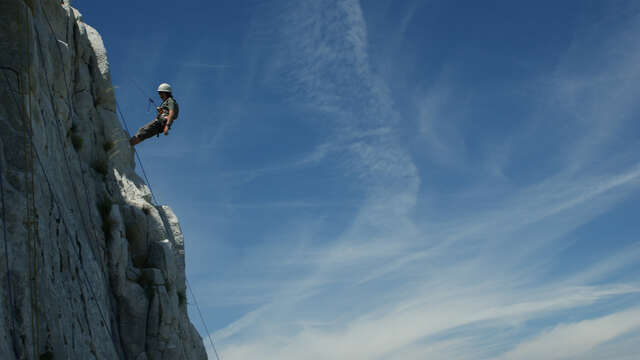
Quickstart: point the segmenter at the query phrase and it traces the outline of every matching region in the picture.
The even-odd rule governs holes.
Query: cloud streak
[[[597,346],[620,336],[632,330],[640,328],[640,308],[633,308],[628,310],[619,312],[606,316],[594,319],[585,320],[578,322],[558,325],[551,329],[544,331],[539,335],[520,344],[516,348],[504,355],[501,359],[516,359],[520,360],[537,359],[556,359],[577,358],[589,353]]]
[[[487,186],[474,184],[450,200],[451,204],[433,218],[418,209],[429,192],[421,175],[433,170],[416,162],[394,128],[405,119],[397,112],[388,85],[370,68],[367,26],[358,0],[325,1],[290,3],[282,9],[282,52],[276,62],[291,88],[291,100],[308,102],[331,119],[336,139],[316,146],[314,151],[286,165],[252,171],[253,176],[338,159],[362,194],[359,208],[338,235],[327,239],[313,231],[281,233],[282,246],[296,244],[291,249],[259,248],[253,255],[269,281],[246,278],[245,283],[223,285],[226,290],[236,289],[234,301],[253,303],[253,310],[214,334],[226,358],[243,359],[266,358],[291,359],[522,359],[584,356],[588,350],[604,351],[606,344],[638,329],[639,309],[620,299],[637,304],[640,284],[616,276],[622,269],[636,275],[640,254],[635,246],[611,251],[574,269],[550,273],[562,265],[561,253],[571,246],[565,237],[623,202],[640,189],[640,165],[635,161],[617,162],[605,167],[594,167],[589,158],[602,154],[624,123],[603,124],[576,135],[575,141],[557,144],[565,157],[557,171],[549,172],[528,184],[512,183],[510,188],[484,202],[471,202],[474,197],[482,198]],[[435,163],[463,170],[468,165],[460,150],[464,143],[454,118],[451,124],[438,123],[449,119],[445,108],[455,101],[453,86],[443,80],[418,102],[420,136]],[[517,158],[509,145],[499,159],[486,159],[485,177],[505,176],[509,162]],[[605,98],[588,122],[599,122],[606,109],[617,108],[628,115],[636,111],[631,101]],[[567,94],[557,82],[548,92],[563,95],[569,103],[576,100],[575,91]],[[615,94],[624,92],[629,82],[609,90]],[[315,229],[317,224],[310,221],[298,225]],[[561,79],[567,70],[561,66],[556,75]],[[577,321],[566,320],[569,313],[581,318]],[[522,138],[538,130],[524,129]],[[614,299],[624,304],[617,307],[610,305]],[[267,256],[282,251],[288,256]],[[541,328],[536,322],[553,324]],[[590,318],[585,313],[601,314]]]

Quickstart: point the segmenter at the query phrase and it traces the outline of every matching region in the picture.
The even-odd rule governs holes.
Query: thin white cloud
[[[600,290],[596,288],[568,289],[561,292],[541,294],[540,300],[503,306],[490,297],[475,296],[471,299],[464,296],[481,289],[463,290],[420,304],[399,306],[394,310],[381,313],[375,312],[358,318],[343,326],[331,326],[325,330],[320,327],[304,328],[292,335],[286,336],[268,336],[255,342],[240,342],[224,348],[225,355],[234,358],[253,358],[262,354],[271,358],[290,359],[302,358],[309,359],[374,359],[386,354],[409,347],[415,342],[444,331],[483,321],[485,331],[501,326],[505,320],[509,320],[508,324],[513,325],[513,318],[521,322],[541,314],[586,305],[617,294],[626,294],[640,291],[638,288],[623,287],[605,290]],[[631,324],[639,324],[640,320],[636,319]]]
[[[301,355],[300,351],[314,349],[308,359],[327,357],[369,359],[392,350],[400,350],[417,340],[450,329],[479,321],[504,321],[510,325],[551,312],[593,304],[601,299],[637,292],[637,287],[623,286],[613,288],[575,287],[618,270],[617,266],[607,265],[616,260],[608,258],[582,271],[571,279],[524,291],[514,290],[523,283],[521,277],[529,278],[526,268],[517,270],[508,265],[505,270],[514,272],[514,279],[507,275],[499,278],[493,271],[499,271],[492,262],[500,261],[500,254],[487,258],[481,253],[481,258],[469,259],[468,254],[456,261],[452,249],[414,250],[405,241],[420,235],[406,231],[407,226],[398,226],[394,223],[387,224],[390,233],[381,236],[380,241],[368,236],[364,229],[372,223],[379,225],[376,220],[379,208],[358,221],[336,244],[325,251],[293,254],[294,258],[301,259],[297,265],[307,262],[313,272],[301,281],[282,281],[262,316],[251,321],[241,320],[243,331],[253,328],[257,336],[236,341],[224,336],[225,352],[240,357],[244,352],[250,358],[265,350],[275,358],[294,358]],[[339,281],[348,287],[375,283],[389,276],[403,281],[389,286],[387,295],[382,288],[370,295],[381,300],[363,306],[362,310],[370,313],[365,318],[352,318],[339,311],[340,316],[348,316],[342,323],[345,328],[324,330],[313,326],[292,333],[282,327],[282,322],[316,318],[303,310],[299,317],[294,314],[330,296],[324,288]],[[456,230],[471,236],[485,238],[494,234],[493,227],[478,227],[469,234],[464,227]],[[281,334],[285,339],[262,339],[262,323],[274,327],[263,330]],[[405,342],[391,338],[380,342],[380,347],[370,347],[371,338],[388,338],[386,331],[396,335]],[[541,239],[546,240],[558,229],[552,227]],[[507,207],[499,217],[518,213]],[[582,206],[582,201],[564,200],[574,206]],[[637,261],[639,257],[630,255],[627,263]],[[589,198],[590,206],[602,199]],[[414,299],[414,305],[400,299]],[[334,347],[346,352],[332,353]],[[551,202],[551,212],[559,215]],[[362,338],[347,340],[362,333]],[[368,292],[354,290],[362,296]],[[308,344],[313,339],[318,339],[318,343]],[[367,348],[361,352],[353,349]],[[543,220],[539,226],[546,227]],[[615,179],[612,184],[621,184]],[[505,303],[502,299],[513,299]]]
[[[521,343],[523,334],[508,333],[533,320],[546,319],[551,322],[561,312],[606,308],[606,302],[626,296],[637,296],[640,287],[633,283],[595,283],[640,260],[639,251],[630,251],[622,258],[615,252],[562,277],[549,275],[548,266],[567,246],[558,240],[639,191],[640,167],[633,163],[618,164],[605,172],[565,171],[549,174],[536,183],[515,189],[466,211],[464,195],[455,200],[462,209],[442,211],[446,221],[429,220],[416,211],[421,185],[418,167],[391,129],[399,119],[386,88],[369,69],[365,25],[357,0],[292,3],[283,25],[291,68],[286,72],[294,86],[296,99],[305,99],[330,112],[337,108],[336,131],[346,135],[339,141],[321,145],[297,165],[319,162],[340,153],[364,194],[362,205],[340,236],[320,242],[311,234],[300,235],[302,246],[279,257],[262,248],[255,251],[262,269],[277,269],[297,276],[283,276],[259,289],[263,304],[215,334],[225,358],[243,359],[266,358],[289,359],[447,359],[492,358],[510,349],[517,355],[535,354],[556,335],[566,338],[571,330],[581,330],[580,334],[595,347],[634,329],[636,322],[610,327],[607,335],[593,336],[591,326],[613,324],[617,316],[565,325]],[[425,134],[449,134],[444,138],[457,139],[455,128],[438,130],[434,119],[441,119],[440,108],[452,99],[442,87],[426,98],[423,110]],[[464,162],[450,143],[435,136],[430,141],[431,151],[442,150],[438,161],[449,165]],[[577,347],[567,346],[565,354],[577,354]],[[577,143],[595,134],[587,131]],[[252,279],[239,289],[251,289]],[[254,294],[247,293],[246,300],[255,301]],[[496,333],[496,338],[486,339],[486,333]],[[284,232],[283,238],[295,237]],[[501,346],[487,344],[490,340]]]
[[[520,344],[513,350],[504,355],[501,359],[526,360],[548,359],[549,360],[579,358],[591,352],[597,346],[633,330],[640,328],[640,308],[633,308],[628,310],[619,312],[603,317],[567,324],[558,325],[551,329],[544,331],[534,338]],[[639,345],[636,349],[640,350]]]
[[[452,107],[456,107],[455,103],[460,100],[455,96],[453,86],[447,78],[447,74],[443,73],[440,77],[431,87],[425,95],[419,100],[418,109],[418,124],[422,142],[425,146],[425,153],[437,164],[441,166],[456,168],[458,169],[466,166],[465,156],[466,146],[460,131],[456,128],[457,124],[455,117],[460,115],[454,114],[450,111]]]

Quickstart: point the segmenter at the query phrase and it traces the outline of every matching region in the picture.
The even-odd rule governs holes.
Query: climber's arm
[[[164,135],[168,135],[168,132],[170,127],[172,123],[175,118],[175,114],[173,109],[171,109],[170,108],[169,113],[166,118],[167,121],[163,130]]]

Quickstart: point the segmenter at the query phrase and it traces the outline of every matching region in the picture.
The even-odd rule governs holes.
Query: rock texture
[[[116,115],[116,106],[105,49],[98,32],[83,22],[80,12],[57,0],[0,0],[0,193],[2,197],[2,231],[0,241],[0,359],[207,359],[202,340],[187,317],[184,252],[184,242],[178,221],[169,207],[153,205],[149,189],[135,173],[132,149]]]

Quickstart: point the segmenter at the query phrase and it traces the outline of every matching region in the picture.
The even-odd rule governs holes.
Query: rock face
[[[104,46],[98,32],[83,22],[79,12],[57,0],[0,0],[0,193],[2,197],[0,247],[0,359],[207,359],[202,341],[187,316],[183,237],[176,217],[169,207],[153,205],[149,189],[135,173],[132,149],[116,115],[116,105]]]

